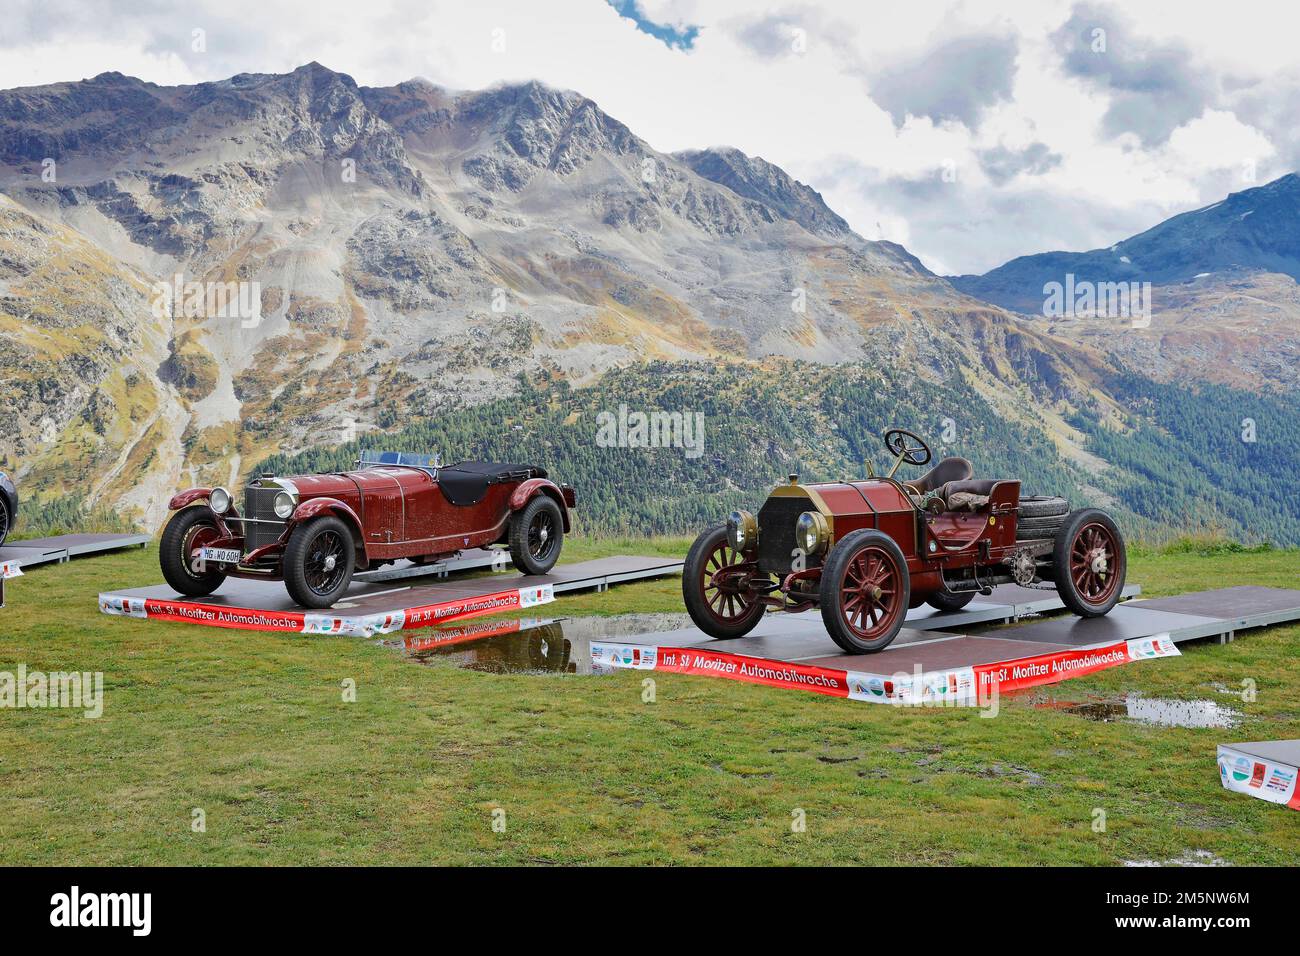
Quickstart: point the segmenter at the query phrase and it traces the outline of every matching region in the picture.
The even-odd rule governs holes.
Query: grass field
[[[655,674],[655,701],[643,702],[643,672],[601,677],[498,675],[413,663],[371,640],[274,635],[104,617],[96,608],[97,592],[157,581],[156,554],[151,548],[38,569],[8,583],[9,607],[0,611],[0,670],[103,671],[106,703],[98,720],[70,710],[0,710],[0,862],[8,864],[371,864],[384,863],[1117,864],[1127,860],[1173,860],[1201,850],[1234,864],[1294,864],[1300,856],[1300,814],[1221,790],[1214,749],[1220,741],[1300,737],[1300,627],[1246,633],[1230,646],[1186,646],[1182,658],[1137,663],[1003,702],[999,717],[982,719],[976,710],[897,709],[699,677]],[[1300,555],[1294,552],[1200,553],[1134,553],[1129,577],[1152,595],[1246,583],[1300,587]],[[1246,720],[1235,730],[1172,729],[1126,722],[1100,723],[1038,705],[1048,698],[1114,697],[1132,691],[1167,697],[1213,698],[1242,710]],[[556,615],[681,610],[679,581],[673,578],[559,599]],[[573,542],[565,546],[570,560],[623,551],[682,553],[685,541]],[[1254,680],[1258,698],[1245,703],[1227,694]],[[356,702],[344,701],[343,682],[356,681]],[[1098,809],[1105,812],[1105,832],[1093,830]],[[800,811],[807,829],[791,829]]]

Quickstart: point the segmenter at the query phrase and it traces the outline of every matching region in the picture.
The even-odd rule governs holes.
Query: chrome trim
[[[259,488],[277,487],[296,496],[299,494],[297,486],[292,480],[279,478],[258,478],[249,483]]]

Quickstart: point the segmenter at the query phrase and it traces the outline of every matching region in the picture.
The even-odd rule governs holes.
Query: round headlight
[[[807,554],[811,555],[819,553],[826,545],[829,539],[829,526],[824,516],[819,512],[805,512],[797,519],[795,536],[797,546]]]
[[[273,504],[274,511],[277,516],[282,519],[288,519],[293,513],[297,505],[297,500],[295,496],[285,491],[281,491],[275,496]]]
[[[745,511],[734,511],[727,518],[727,540],[731,548],[739,552],[751,551],[757,546],[758,532],[757,521],[753,515]]]
[[[230,493],[225,488],[217,487],[210,492],[209,503],[213,511],[222,516],[230,510],[232,500]]]

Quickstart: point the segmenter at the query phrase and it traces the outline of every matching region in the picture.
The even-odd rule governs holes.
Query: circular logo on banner
[[[1251,777],[1253,767],[1253,763],[1249,758],[1242,756],[1235,759],[1232,764],[1231,773],[1233,779],[1239,782],[1243,782],[1247,780]]]

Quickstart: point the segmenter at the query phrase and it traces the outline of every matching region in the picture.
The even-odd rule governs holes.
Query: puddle
[[[1077,715],[1089,720],[1104,722],[1127,720],[1157,726],[1191,728],[1233,728],[1240,722],[1241,713],[1214,700],[1182,700],[1146,697],[1140,694],[1130,694],[1122,699],[1098,699],[1086,701],[1047,701],[1034,704],[1038,707],[1054,709]]]
[[[438,660],[446,660],[462,668],[492,673],[550,673],[593,674],[590,646],[593,641],[614,641],[636,635],[675,630],[692,626],[686,614],[631,614],[619,616],[472,622],[461,625],[415,631],[398,639],[381,642],[398,649],[415,662],[428,664]]]
[[[1170,866],[1193,867],[1225,867],[1233,865],[1209,851],[1199,850],[1186,852],[1178,858],[1160,861],[1154,860],[1124,860],[1124,867],[1166,867]]]

